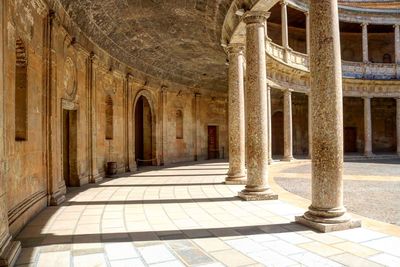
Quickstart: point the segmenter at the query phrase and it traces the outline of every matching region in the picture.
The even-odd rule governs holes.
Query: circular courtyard
[[[400,226],[400,203],[399,199],[400,191],[400,159],[383,159],[381,160],[375,160],[349,161],[344,163],[344,202],[346,207],[350,212],[373,219]],[[274,177],[276,183],[286,190],[292,193],[307,199],[311,200],[311,161],[306,162],[294,165],[286,165],[287,167],[280,170]]]

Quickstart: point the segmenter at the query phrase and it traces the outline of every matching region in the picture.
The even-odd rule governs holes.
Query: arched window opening
[[[22,40],[18,39],[16,42],[16,56],[15,79],[15,141],[23,141],[27,140],[27,103],[28,99],[27,90],[28,83],[27,76],[28,65],[26,48]]]
[[[177,110],[176,113],[176,139],[183,139],[183,112],[181,110]]]
[[[112,140],[113,138],[113,102],[111,97],[109,96],[107,96],[106,101],[106,108],[105,112],[106,122],[106,140]]]

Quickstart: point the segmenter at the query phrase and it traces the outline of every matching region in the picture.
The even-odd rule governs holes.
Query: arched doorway
[[[272,154],[275,155],[284,155],[283,150],[284,146],[283,137],[284,134],[283,129],[283,112],[279,111],[273,114],[272,119]]]
[[[135,156],[138,166],[149,166],[153,165],[154,158],[153,149],[153,118],[152,109],[148,100],[146,97],[142,95],[137,99],[135,107]]]
[[[77,110],[71,110],[63,109],[63,146],[62,145],[63,175],[66,187],[74,187],[79,186],[79,179],[77,157],[78,159],[77,150],[77,144],[78,140],[77,136],[78,132],[77,125]]]

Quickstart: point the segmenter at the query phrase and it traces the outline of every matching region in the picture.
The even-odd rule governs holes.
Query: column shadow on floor
[[[70,235],[41,234],[34,238],[18,238],[18,240],[22,242],[23,247],[27,248],[28,247],[49,245],[53,245],[93,243],[128,242],[164,241],[175,240],[201,239],[212,238],[223,238],[239,236],[240,237],[248,236],[265,235],[285,233],[291,233],[303,231],[314,231],[293,222],[292,223],[248,226],[213,228],[205,228],[178,230],[144,231],[88,234]]]
[[[143,204],[172,204],[195,203],[218,202],[243,201],[238,197],[228,197],[224,198],[202,198],[180,199],[162,199],[136,200],[114,201],[67,201],[63,206],[95,205],[120,205]]]

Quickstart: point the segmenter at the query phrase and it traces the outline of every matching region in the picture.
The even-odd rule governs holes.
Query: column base
[[[21,251],[21,243],[18,241],[12,241],[11,236],[9,236],[3,247],[0,248],[0,267],[13,266],[14,266]]]
[[[282,160],[282,161],[289,162],[294,161],[294,157],[290,156],[286,157],[285,156]]]
[[[268,160],[268,165],[272,165],[274,162],[275,161],[271,158],[269,159]]]
[[[58,206],[62,204],[66,199],[65,194],[64,195],[61,191],[55,193],[50,196],[49,205],[52,206]]]
[[[323,233],[346,230],[361,227],[361,220],[355,220],[350,218],[350,216],[348,221],[339,222],[329,223],[329,219],[326,220],[326,222],[318,222],[311,220],[307,218],[303,215],[304,216],[296,216],[294,220],[298,223],[319,231]]]
[[[375,157],[375,154],[371,152],[364,152],[364,156],[368,158],[372,158]]]
[[[91,178],[90,176],[90,183],[95,184],[96,184],[100,183],[103,179],[103,178],[98,172],[97,174],[92,176]]]
[[[255,192],[253,191],[249,191],[245,189],[245,190],[242,191],[238,193],[238,197],[246,201],[253,201],[272,200],[276,200],[278,199],[278,195],[274,193],[271,189],[268,189],[264,191]]]
[[[225,178],[225,182],[224,183],[228,185],[246,185],[247,181],[247,176],[244,174],[239,174],[233,175],[227,174],[229,175]]]

